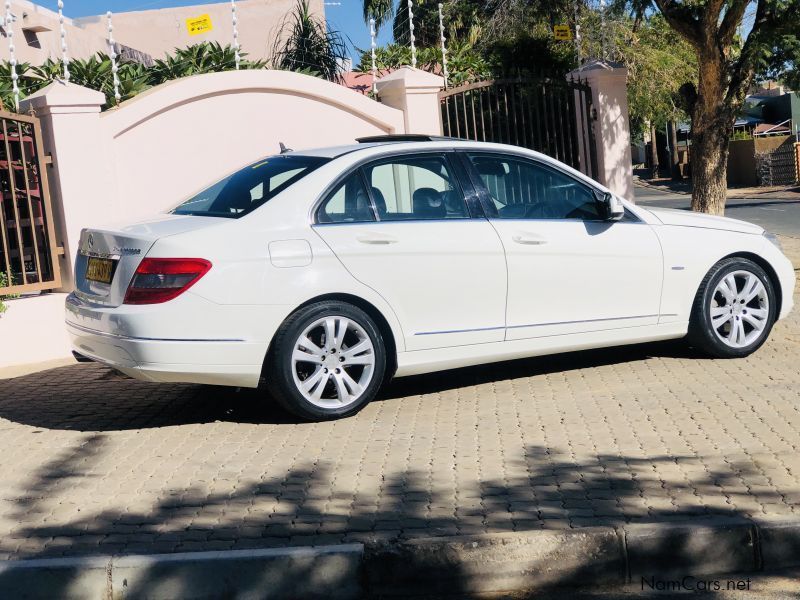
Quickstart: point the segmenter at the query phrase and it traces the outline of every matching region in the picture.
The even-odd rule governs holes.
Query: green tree
[[[692,146],[691,161],[693,184],[692,210],[718,214],[725,212],[728,142],[733,124],[743,104],[746,94],[758,71],[764,69],[780,41],[797,35],[800,28],[800,0],[654,0],[671,28],[692,47],[697,63],[697,85],[689,84],[683,88],[683,94],[692,122]],[[746,9],[752,3],[755,7],[755,16],[752,27],[743,39],[739,35]]]
[[[449,82],[452,86],[483,80],[491,77],[491,71],[487,62],[474,48],[469,42],[455,42],[448,47],[448,60]],[[390,44],[376,49],[376,65],[379,70],[395,69],[411,63],[411,52],[409,46],[397,44]],[[417,55],[417,68],[441,74],[441,49],[434,47],[419,48]],[[371,52],[367,50],[360,50],[361,54],[358,70],[368,73],[371,69]]]
[[[656,15],[637,24],[635,18],[627,21],[619,33],[620,37],[621,59],[628,69],[628,95],[632,133],[637,137],[652,126],[661,129],[670,121],[681,120],[688,117],[683,109],[680,93],[682,85],[696,81],[697,65],[695,56],[690,46],[669,27],[661,15]]]

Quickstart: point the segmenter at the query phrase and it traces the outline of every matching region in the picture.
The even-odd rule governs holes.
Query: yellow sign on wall
[[[554,36],[556,40],[567,40],[567,41],[572,39],[572,33],[569,25],[554,25]]]
[[[212,22],[208,14],[205,14],[198,17],[186,19],[186,24],[189,35],[197,35],[213,30]]]

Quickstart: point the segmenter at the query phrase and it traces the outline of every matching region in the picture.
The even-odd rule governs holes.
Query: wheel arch
[[[375,322],[386,344],[386,353],[387,361],[385,379],[387,381],[392,378],[397,368],[397,343],[391,326],[381,310],[367,300],[356,295],[345,293],[329,293],[316,296],[307,300],[298,306],[287,315],[284,321],[303,308],[312,304],[325,301],[338,301],[347,303],[357,307],[367,313]],[[264,363],[265,367],[272,354],[275,335],[273,335],[266,354]]]
[[[783,291],[780,280],[774,267],[764,258],[756,254],[744,251],[741,251],[732,253],[721,258],[715,263],[715,265],[721,261],[731,258],[741,258],[749,260],[755,263],[762,268],[770,279],[774,290],[776,294],[776,316],[780,314],[783,300]]]

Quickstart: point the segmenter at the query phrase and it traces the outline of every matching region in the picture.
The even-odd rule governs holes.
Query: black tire
[[[766,340],[776,319],[777,299],[773,284],[769,276],[757,263],[744,258],[735,257],[722,260],[713,266],[701,282],[692,309],[688,339],[696,347],[712,357],[719,358],[739,358],[748,356],[759,348]],[[719,298],[715,301],[715,291],[720,282],[726,277],[734,272],[745,272],[756,276],[764,286],[769,305],[767,317],[760,335],[745,346],[734,347],[724,342],[717,333],[712,325],[711,315],[712,301],[718,302]],[[748,309],[749,304],[742,309]]]
[[[322,301],[299,309],[283,323],[276,334],[265,367],[266,384],[274,398],[287,410],[303,420],[312,421],[332,420],[353,415],[373,399],[378,392],[384,379],[386,364],[386,347],[379,329],[371,317],[358,307],[339,301]],[[343,406],[320,406],[306,398],[296,382],[292,356],[297,342],[305,330],[321,319],[332,316],[343,317],[353,322],[371,340],[374,359],[371,377],[355,400]],[[325,388],[322,395],[333,395],[337,393],[332,374],[321,378],[326,380],[325,386],[334,386]],[[299,365],[303,369],[309,371],[307,378],[316,373],[317,366],[311,363]],[[329,343],[321,336],[319,346]],[[355,367],[355,376],[359,376],[359,367]],[[347,335],[356,335],[352,331]],[[332,372],[335,366],[330,365]]]

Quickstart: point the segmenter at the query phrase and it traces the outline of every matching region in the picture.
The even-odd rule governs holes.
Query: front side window
[[[469,157],[488,191],[494,206],[491,217],[503,219],[570,219],[594,221],[602,219],[602,206],[588,186],[567,175],[534,162],[507,156],[484,154],[470,154]]]
[[[389,161],[365,167],[364,171],[378,215],[380,221],[468,218],[468,214],[464,198],[444,155],[433,155],[397,157]]]
[[[173,210],[172,214],[237,218],[254,210],[329,160],[327,158],[303,156],[290,154],[273,156],[241,169],[185,201]]]

